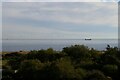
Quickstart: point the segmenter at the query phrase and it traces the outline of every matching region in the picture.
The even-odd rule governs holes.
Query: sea
[[[24,51],[37,50],[52,48],[55,50],[60,51],[65,47],[68,47],[72,45],[84,45],[89,47],[87,48],[93,48],[97,50],[105,50],[108,44],[109,45],[112,47],[118,47],[118,39],[94,39],[90,40],[80,39],[34,39],[30,40],[26,39],[14,40],[9,40],[5,39],[7,40],[2,40],[2,51],[22,51],[20,50]]]

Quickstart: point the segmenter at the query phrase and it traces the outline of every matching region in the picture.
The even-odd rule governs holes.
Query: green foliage
[[[14,70],[13,70],[10,68],[12,67],[7,64],[3,65],[2,66],[2,80],[13,80]]]
[[[84,79],[87,75],[87,74],[86,70],[85,70],[81,68],[77,68],[76,70],[75,68],[75,75],[77,80],[84,80]]]
[[[43,69],[44,65],[43,63],[42,63],[38,60],[26,60],[22,62],[20,68],[19,67],[17,74],[16,72],[17,76],[14,78],[18,79],[25,80],[39,80],[39,72]]]
[[[106,52],[104,53],[111,55],[116,55],[118,51],[118,48],[116,47],[113,48],[109,46],[111,45],[107,45],[106,50]]]
[[[116,47],[113,48],[108,45],[105,51],[99,51],[92,48],[90,50],[87,46],[81,45],[71,45],[73,46],[63,48],[63,50],[61,51],[56,51],[51,48],[50,48],[46,50],[33,50],[26,54],[21,54],[17,52],[15,52],[7,54],[3,54],[3,62],[4,64],[2,65],[3,69],[3,75],[2,80],[50,80],[48,79],[57,80],[120,80],[119,76],[120,72],[120,56],[118,48]]]
[[[18,53],[19,52],[14,52],[10,54],[5,54],[3,57],[3,62],[6,61],[8,62],[4,64],[11,66],[12,69],[15,70],[19,68],[20,64],[23,59],[23,55]]]
[[[85,80],[109,80],[107,78],[101,71],[97,70],[93,70],[93,71],[88,72],[87,77],[86,76]]]
[[[101,57],[102,61],[101,59],[102,63],[103,64],[119,64],[120,62],[118,58],[114,56],[110,55],[102,55]]]
[[[90,56],[88,47],[83,45],[76,45],[72,46],[63,48],[63,52],[64,52],[73,59],[77,60],[81,60],[89,57]]]
[[[20,54],[17,52],[11,52],[13,53],[3,54],[2,56],[2,60],[6,59],[10,59],[8,60],[12,59],[17,58],[22,56],[22,54]]]
[[[118,66],[116,65],[112,65],[108,64],[103,66],[103,71],[106,75],[110,76],[114,76],[118,71]]]
[[[53,50],[53,49],[50,48],[46,50],[41,50],[35,51],[37,50],[32,51],[26,55],[26,58],[29,59],[37,59],[41,61],[41,62],[45,62],[54,61],[57,59],[61,58],[62,57],[66,55],[63,53],[58,52]]]
[[[10,69],[3,69],[2,72],[2,80],[13,80],[14,71]]]
[[[79,67],[83,68],[87,70],[91,70],[96,68],[96,66],[95,66],[93,61],[89,60],[85,60],[87,61],[82,61],[79,63]]]
[[[70,79],[75,77],[74,73],[75,75],[74,70],[74,69],[73,65],[72,65],[70,60],[66,59],[62,58],[64,59],[62,59],[58,61],[57,60],[56,66],[58,69],[60,76],[60,78],[65,79],[63,78],[67,78]]]
[[[89,53],[92,60],[97,60],[95,59],[99,58],[100,55],[102,55],[102,52],[96,50],[92,48],[91,49],[90,51],[89,49]]]
[[[25,60],[21,63],[20,70],[22,71],[27,71],[28,70],[29,72],[29,68],[31,70],[33,70],[31,69],[36,70],[40,69],[45,65],[38,60]],[[24,70],[24,69],[25,69],[26,70]]]

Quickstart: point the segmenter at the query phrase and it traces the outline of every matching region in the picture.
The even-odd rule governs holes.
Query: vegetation
[[[120,52],[117,47],[110,47],[109,45],[107,46],[105,51],[99,51],[92,48],[93,49],[88,48],[87,46],[81,45],[73,45],[69,47],[64,47],[62,51],[56,51],[51,48],[50,48],[46,50],[35,50],[31,51],[26,54],[21,53],[17,52],[13,52],[6,54],[2,54],[3,66],[2,64],[3,71],[2,80],[51,80],[49,79],[56,80],[120,80]]]

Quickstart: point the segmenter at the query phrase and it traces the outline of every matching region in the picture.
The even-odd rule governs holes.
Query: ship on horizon
[[[85,38],[85,40],[93,40],[90,38]]]

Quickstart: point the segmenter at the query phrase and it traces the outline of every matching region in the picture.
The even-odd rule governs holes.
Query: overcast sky
[[[73,3],[68,2],[64,3],[66,2],[42,2],[33,3],[35,2],[27,3],[28,2],[20,3],[21,2],[17,3],[16,2],[12,3],[8,2],[6,4],[6,2],[2,4],[2,10],[3,16],[2,14],[3,34],[3,38],[8,39],[75,39],[94,38],[117,38],[118,36],[118,4],[116,3],[112,3],[106,2],[108,3],[98,2],[76,2],[78,3],[72,2]],[[25,1],[34,1],[32,0],[22,0]],[[99,0],[92,0],[95,1],[101,1]],[[9,0],[10,1],[16,1],[14,0]],[[7,0],[3,0],[3,1],[7,1]],[[85,1],[89,1],[91,0],[87,0]],[[114,1],[116,0],[112,0],[110,1]],[[33,0],[36,1],[38,0]],[[53,0],[56,1],[58,0]]]
[[[43,1],[43,2],[48,1],[52,2],[50,1],[58,1],[60,2],[63,1],[61,2],[66,1],[70,1],[68,2],[73,1],[71,2],[75,1],[73,2],[77,1],[78,3],[78,1],[83,2],[118,2],[120,0],[1,0],[4,2],[22,2],[20,1],[29,2],[33,2],[38,1],[36,2],[40,1],[39,2]]]

